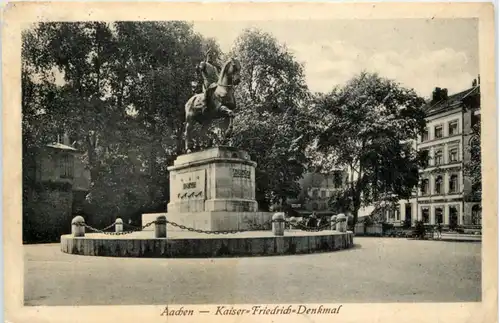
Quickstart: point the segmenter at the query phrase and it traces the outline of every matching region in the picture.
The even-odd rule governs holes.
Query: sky
[[[257,28],[270,33],[281,43],[286,45],[300,63],[304,64],[306,81],[311,91],[327,92],[337,85],[341,85],[361,71],[377,72],[382,76],[396,80],[403,86],[413,88],[420,96],[429,97],[435,87],[447,88],[450,94],[470,88],[479,71],[478,52],[478,19],[428,19],[368,20],[352,19],[350,20],[336,20],[256,21],[252,22],[216,21],[193,22],[195,30],[205,36],[216,38],[224,52],[228,52],[237,38],[245,28]]]

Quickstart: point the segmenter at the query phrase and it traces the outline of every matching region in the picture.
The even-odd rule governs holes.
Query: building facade
[[[334,213],[334,210],[331,210],[329,206],[329,201],[333,194],[343,186],[347,178],[346,172],[339,170],[333,172],[330,174],[325,174],[313,172],[309,172],[305,173],[299,183],[301,191],[297,199],[290,199],[287,203],[292,206],[293,212],[297,215],[308,215],[314,212],[319,215],[330,215]]]
[[[426,168],[420,171],[420,186],[411,200],[400,201],[399,209],[387,212],[386,217],[387,222],[402,226],[405,221],[412,224],[421,219],[425,224],[434,225],[440,223],[446,227],[453,227],[459,225],[481,225],[480,201],[468,201],[466,197],[471,189],[470,180],[464,175],[463,166],[470,161],[470,139],[472,127],[480,119],[480,89],[479,82],[475,80],[472,87],[464,91],[448,96],[447,89],[435,88],[432,100],[427,107],[426,114],[427,127],[424,133],[415,142],[416,149],[427,153],[429,160]]]
[[[90,187],[90,177],[80,158],[81,152],[66,144],[56,142],[33,150],[30,155],[33,156],[27,160],[23,160],[23,170],[24,174],[23,187],[23,242],[42,242],[57,241],[61,234],[71,231],[71,220],[74,214],[80,211]]]

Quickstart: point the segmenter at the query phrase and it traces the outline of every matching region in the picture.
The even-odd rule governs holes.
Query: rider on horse
[[[219,73],[218,68],[209,62],[210,54],[209,50],[206,55],[206,59],[199,64],[197,68],[203,79],[203,91],[205,95],[205,102],[208,102],[209,89],[214,89],[217,85],[219,77]]]
[[[194,124],[198,122],[202,126],[198,134],[198,138],[203,138],[214,120],[220,119],[219,128],[223,135],[220,143],[225,144],[231,136],[232,122],[236,105],[234,90],[241,80],[240,76],[241,66],[240,62],[234,57],[229,59],[223,66],[220,73],[214,65],[208,62],[208,54],[206,60],[198,65],[197,70],[203,79],[203,93],[194,94],[185,104],[185,144],[186,152],[190,152],[193,146],[192,133]]]

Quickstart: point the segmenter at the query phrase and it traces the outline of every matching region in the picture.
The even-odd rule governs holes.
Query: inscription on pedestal
[[[195,171],[178,174],[174,177],[172,177],[171,184],[172,191],[171,198],[172,203],[174,200],[187,201],[193,199],[204,199],[205,195],[205,170],[198,170],[200,171]]]
[[[232,169],[232,174],[233,178],[244,178],[249,179],[251,178],[251,174],[250,170],[242,169]]]
[[[192,189],[196,188],[196,182],[188,182],[190,183],[185,183],[183,184],[183,188],[184,190],[188,189]]]

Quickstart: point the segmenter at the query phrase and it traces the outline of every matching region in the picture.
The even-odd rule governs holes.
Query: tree
[[[182,148],[183,134],[184,105],[191,94],[191,82],[196,78],[195,65],[205,58],[205,51],[210,48],[215,58],[222,56],[217,44],[214,40],[207,40],[194,32],[191,25],[183,22],[128,22],[104,23],[100,22],[58,23],[40,23],[24,34],[23,41],[23,135],[23,143],[30,144],[29,138],[41,143],[54,140],[61,130],[67,131],[77,147],[85,153],[83,161],[91,172],[91,191],[88,197],[96,218],[112,220],[115,216],[165,209],[169,194],[167,165],[171,164]],[[55,79],[57,75],[63,78],[62,82]]]
[[[292,53],[283,45],[278,42],[273,36],[258,29],[246,29],[235,42],[234,50],[229,54],[236,56],[242,62],[241,83],[238,88],[237,94],[241,107],[251,107],[259,113],[268,112],[287,112],[301,108],[308,102],[309,94],[304,77],[303,66],[296,61]]]
[[[33,115],[29,114],[28,104],[23,104],[23,115],[26,119],[25,128],[33,128],[39,133],[51,134],[50,127],[57,128],[57,134],[66,133],[77,148],[84,152],[83,161],[90,173],[91,191],[95,195],[104,184],[103,180],[109,168],[106,163],[114,159],[113,148],[122,139],[126,123],[124,110],[120,104],[113,82],[115,74],[120,75],[117,69],[121,62],[116,39],[110,24],[102,22],[89,22],[67,23],[49,22],[51,23],[41,23],[26,32],[24,39],[26,43],[26,57],[37,56],[34,60],[26,61],[32,68],[22,72],[27,79],[35,79],[37,84],[44,84],[46,89],[50,89],[49,93],[42,93],[40,101],[36,102],[36,109],[42,113],[48,122],[39,123]],[[95,205],[96,218],[103,218],[103,213],[108,215],[106,222],[112,221],[111,217],[118,215],[113,208],[108,208],[108,204]],[[119,196],[116,191],[108,189],[107,194],[112,193]],[[45,140],[44,144],[51,141],[55,141],[56,137],[52,134],[52,140]]]
[[[108,76],[115,65],[116,47],[111,31],[108,24],[99,22],[65,23],[51,23],[40,24],[31,31],[31,39],[36,39],[36,47],[32,51],[40,56],[33,65],[42,76],[41,81],[50,83],[54,90],[50,97],[44,97],[53,103],[49,106],[43,105],[46,114],[52,117],[52,124],[69,132],[70,137],[78,139],[81,149],[85,150],[92,181],[96,180],[100,166],[99,157],[104,141],[111,139],[109,135],[116,128],[117,112],[108,95],[109,89]],[[65,80],[60,84],[56,84],[54,80],[49,80],[46,76],[48,71],[56,70]]]
[[[242,64],[241,82],[236,91],[238,108],[234,122],[233,141],[234,145],[249,152],[253,160],[257,161],[256,180],[256,197],[260,207],[265,209],[268,205],[276,203],[281,204],[289,197],[295,196],[301,191],[297,181],[301,178],[307,163],[305,148],[310,141],[313,119],[306,109],[309,93],[305,84],[303,68],[294,58],[292,54],[272,36],[259,30],[250,29],[243,32],[237,40],[233,51],[229,54],[237,57]]]
[[[143,163],[147,169],[149,180],[149,197],[152,209],[164,209],[168,200],[168,174],[166,166],[172,163],[176,156],[182,152],[183,142],[183,136],[184,104],[192,94],[191,82],[196,79],[195,67],[204,57],[203,47],[217,48],[215,43],[209,41],[206,46],[202,37],[194,33],[191,25],[183,22],[148,22],[144,23],[122,22],[116,24],[117,35],[125,56],[129,56],[124,62],[133,72],[130,78],[130,86],[125,99],[126,107],[133,111],[133,117],[130,123],[134,124],[133,131],[141,130],[141,134],[134,140],[143,147],[141,157]]]
[[[341,205],[352,213],[355,226],[361,206],[385,203],[393,203],[401,199],[409,199],[418,183],[418,168],[425,160],[413,147],[412,142],[425,127],[425,115],[422,107],[425,101],[412,90],[402,87],[394,81],[372,74],[364,72],[350,80],[343,88],[336,88],[330,93],[317,96],[314,106],[319,117],[317,150],[324,157],[315,159],[314,163],[324,171],[329,172],[331,167],[347,169],[349,175],[346,186],[333,198],[333,204]]]
[[[33,216],[40,215],[41,209],[33,201],[34,191],[36,183],[36,166],[38,149],[53,140],[57,135],[59,131],[57,125],[54,121],[54,116],[46,112],[59,104],[59,98],[57,94],[57,87],[50,81],[53,81],[53,75],[48,71],[44,71],[37,67],[37,61],[39,60],[38,41],[36,37],[32,33],[24,32],[22,36],[21,67],[22,120],[22,178],[23,200],[23,241],[29,241],[35,238],[47,238],[43,234],[41,237],[39,232],[34,232],[29,230],[33,224],[32,222]],[[58,210],[52,209],[52,217]]]
[[[482,183],[481,160],[481,123],[478,119],[472,128],[472,132],[471,136],[469,140],[469,144],[468,148],[470,155],[470,161],[464,165],[464,172],[465,176],[469,177],[471,184],[471,190],[466,199],[474,202],[481,201],[482,197]]]

